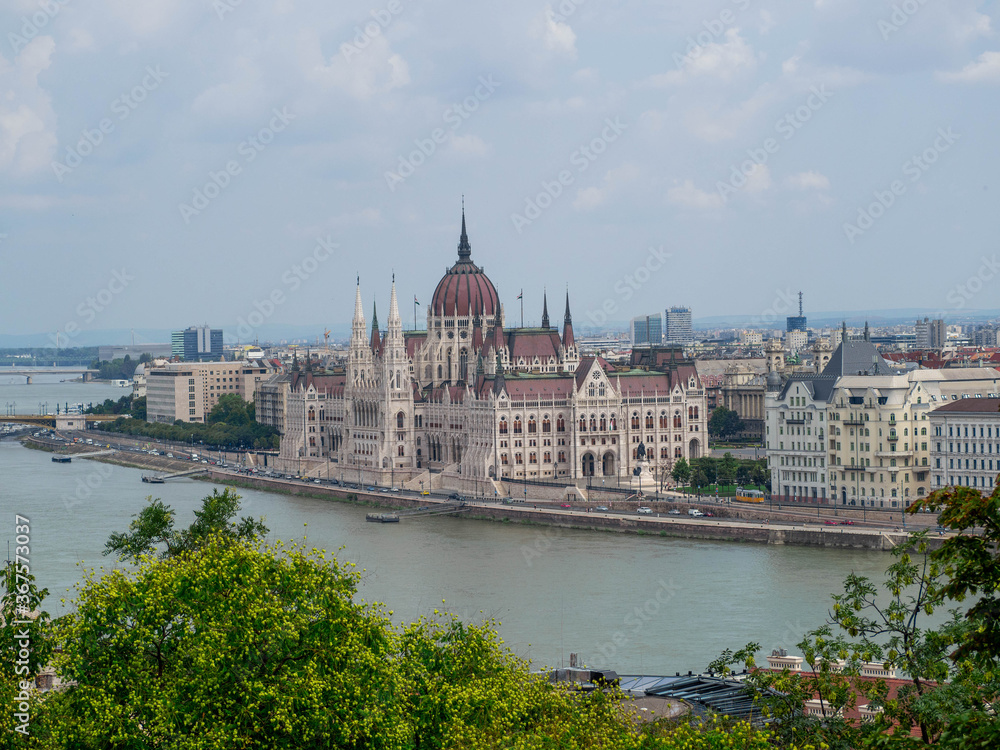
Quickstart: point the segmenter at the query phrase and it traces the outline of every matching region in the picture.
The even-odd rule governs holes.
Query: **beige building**
[[[288,373],[277,373],[258,383],[255,398],[255,418],[258,423],[272,427],[280,434],[284,434],[288,396],[292,376]]]
[[[147,421],[173,424],[177,420],[188,422],[204,422],[221,396],[233,393],[248,401],[254,400],[258,384],[268,376],[269,370],[260,364],[244,362],[181,362],[146,369]]]
[[[988,397],[959,398],[930,412],[932,490],[961,486],[974,488],[988,496],[994,491],[997,477],[1000,472],[1000,394],[992,394]]]

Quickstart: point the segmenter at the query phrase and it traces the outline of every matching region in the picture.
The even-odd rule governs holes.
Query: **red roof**
[[[558,359],[559,348],[561,343],[557,332],[553,330],[536,330],[514,329],[507,333],[507,343],[508,349],[514,361],[523,357],[527,363],[531,363],[536,356],[543,362],[550,357]]]
[[[470,316],[477,313],[483,316],[492,317],[499,308],[499,300],[495,287],[482,270],[469,260],[461,259],[448,271],[436,287],[430,307],[435,315],[454,316]]]

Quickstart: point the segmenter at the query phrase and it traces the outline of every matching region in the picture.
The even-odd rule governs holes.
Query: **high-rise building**
[[[803,313],[803,294],[800,290],[798,294],[799,298],[799,312],[798,316],[790,316],[786,318],[786,332],[799,331],[807,331],[807,320]]]
[[[694,342],[692,327],[691,309],[687,307],[671,307],[665,311],[665,321],[663,341],[666,344],[688,345]]]
[[[212,329],[207,326],[200,327],[189,327],[183,331],[173,332],[171,336],[171,353],[173,357],[179,357],[187,361],[218,360],[223,357],[223,333],[221,329]]]
[[[917,320],[915,325],[916,337],[914,345],[916,349],[940,349],[944,348],[947,337],[946,330],[943,319],[930,320],[926,317],[922,320]]]
[[[632,319],[630,323],[630,335],[632,346],[659,346],[662,341],[662,320],[659,314],[640,316]]]

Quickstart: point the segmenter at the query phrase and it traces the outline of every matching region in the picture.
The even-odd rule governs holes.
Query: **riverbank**
[[[469,510],[460,514],[473,520],[700,540],[889,551],[907,540],[907,532],[884,525],[865,525],[850,518],[857,512],[832,509],[825,510],[843,520],[834,525],[824,521],[818,510],[810,508],[763,517],[764,508],[723,506],[690,498],[675,498],[670,502],[654,503],[658,512],[642,515],[636,514],[636,501],[611,502],[608,512],[594,512],[588,504],[577,502],[566,508],[540,500],[508,504],[482,500],[468,501]],[[201,479],[234,487],[386,509],[407,509],[440,503],[444,498],[404,492],[353,490],[309,481],[241,474],[209,464]],[[122,450],[114,454],[90,459],[125,467],[167,473],[193,469],[190,461]],[[70,455],[102,450],[105,445],[61,444],[29,436],[21,442],[28,446]],[[693,518],[686,514],[690,508],[715,515]],[[672,509],[681,515],[669,515],[667,509]]]

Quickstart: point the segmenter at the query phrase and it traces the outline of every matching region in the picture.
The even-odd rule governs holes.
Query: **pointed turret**
[[[498,395],[505,390],[505,381],[503,364],[500,352],[497,349],[496,356],[496,370],[493,385],[493,390],[494,394]]]
[[[374,353],[379,353],[381,349],[381,340],[377,316],[377,306],[373,301],[373,318],[370,342],[370,347]]]
[[[480,352],[484,342],[482,323],[481,308],[477,311],[473,321],[472,347],[474,352]]]
[[[576,344],[573,331],[570,307],[569,294],[567,289],[566,296],[566,300],[562,341],[564,348],[568,349]]]
[[[366,335],[366,324],[363,312],[363,307],[359,279],[356,290],[356,299],[354,315],[352,322],[352,344],[365,341]]]
[[[870,341],[870,334],[868,321],[865,322],[864,331],[864,340],[866,341]]]
[[[544,330],[550,328],[549,314],[547,308],[547,294],[543,288],[543,309],[541,326]]]
[[[492,332],[491,341],[493,348],[498,354],[505,345],[500,309],[499,306],[496,311]]]
[[[466,222],[464,208],[464,197],[463,195],[462,208],[462,223],[460,239],[458,247],[458,255],[460,260],[469,260],[471,256],[471,246],[468,239],[466,228]]]

